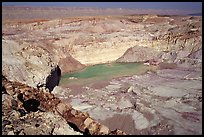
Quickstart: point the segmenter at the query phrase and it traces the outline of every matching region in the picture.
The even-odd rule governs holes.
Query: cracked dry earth
[[[117,78],[107,81],[102,85],[98,83],[82,86],[80,90],[80,94],[72,95],[73,91],[77,92],[80,89],[73,88],[61,89],[61,94],[66,95],[68,92],[69,101],[73,108],[89,113],[91,117],[96,119],[111,129],[117,128],[122,130],[128,134],[202,134],[202,77],[201,72],[183,70],[179,69],[163,69],[156,72],[149,72],[143,75],[136,75]],[[67,99],[62,96],[58,95],[63,100],[67,101]]]

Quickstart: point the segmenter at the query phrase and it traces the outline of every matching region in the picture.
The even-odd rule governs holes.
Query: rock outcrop
[[[15,22],[10,24],[5,24],[3,30],[3,38],[7,40],[11,39],[19,43],[26,43],[30,45],[35,45],[44,49],[51,53],[53,57],[53,62],[60,63],[60,67],[63,73],[67,71],[73,71],[61,64],[70,64],[71,67],[74,63],[76,69],[85,67],[81,64],[90,65],[102,63],[112,62],[118,59],[124,62],[128,60],[133,61],[148,59],[155,56],[159,53],[159,57],[161,61],[172,62],[189,62],[188,55],[195,53],[201,49],[201,40],[202,36],[201,32],[202,28],[201,21],[201,17],[181,16],[170,16],[148,15],[136,15],[134,16],[123,16],[113,17],[109,16],[105,17],[85,17],[62,19],[57,19],[44,21],[38,20],[31,22],[23,22],[19,23]],[[126,54],[132,54],[136,59],[131,58]]]
[[[162,17],[154,16],[156,17],[148,17],[142,21],[145,23],[149,23],[154,24],[154,26],[150,25],[144,29],[153,39],[149,39],[149,43],[153,43],[149,48],[147,43],[147,45],[140,45],[133,47],[129,48],[124,54],[124,55],[117,59],[118,62],[137,62],[149,60],[154,59],[160,62],[171,63],[176,63],[180,67],[185,67],[187,68],[192,67],[196,67],[201,69],[202,55],[201,50],[202,52],[202,42],[201,37],[202,39],[201,28],[202,30],[201,22],[201,18],[197,17],[172,17],[168,18],[164,18],[164,20],[158,20]],[[164,25],[157,28],[156,25]],[[141,24],[142,22],[138,22],[136,23]],[[163,24],[166,22],[167,24]]]
[[[71,56],[71,55],[68,54],[66,58],[64,58],[60,59],[59,64],[60,70],[61,68],[61,73],[63,74],[69,72],[71,72],[77,70],[78,70],[82,69],[86,66],[82,64]]]
[[[29,85],[35,87],[42,85],[47,85],[46,80],[48,76],[52,75],[51,72],[57,68],[57,66],[56,62],[53,62],[52,56],[50,56],[48,52],[39,47],[27,45],[28,44],[20,44],[13,40],[2,40],[2,71],[3,75],[7,77],[9,79],[14,81],[18,81]],[[55,79],[59,79],[59,77],[57,78]]]
[[[189,135],[198,135],[202,134],[202,71],[189,70],[178,68],[166,69],[158,70],[155,72],[151,72],[141,75],[135,75],[116,78],[109,80],[105,80],[105,84],[96,81],[91,84],[81,85],[80,92],[79,91],[79,84],[78,88],[70,87],[68,93],[70,93],[69,100],[70,104],[76,109],[84,112],[88,112],[91,117],[98,120],[103,124],[110,128],[118,128],[122,130],[126,133],[132,135],[178,135],[182,134]],[[60,99],[66,100],[68,99],[62,98]],[[63,94],[58,96],[63,97]]]
[[[159,60],[159,53],[161,52],[159,52],[153,48],[145,47],[136,46],[129,48],[123,55],[123,56],[117,59],[116,62],[144,62],[148,60],[154,59],[155,60]]]
[[[52,47],[52,45],[47,45],[44,43],[40,43],[42,42],[36,43],[23,41],[16,39],[12,39],[6,36],[2,39],[2,68],[3,75],[4,75],[11,80],[18,81],[29,85],[35,87],[46,86],[51,92],[54,87],[54,86],[58,85],[60,79],[61,73],[64,73],[84,68],[84,65],[83,65],[79,62],[73,58],[71,56],[68,52],[64,51],[63,48],[56,47]]]
[[[63,102],[58,98],[55,97],[52,93],[45,91],[41,88],[40,89],[34,88],[24,84],[18,82],[14,82],[8,81],[2,74],[2,98],[3,96],[2,105],[2,118],[3,124],[2,131],[4,135],[10,134],[19,135],[25,135],[23,134],[29,135],[40,134],[45,135],[64,134],[78,134],[83,133],[81,134],[100,135],[106,135],[110,134],[117,135],[124,135],[125,133],[117,129],[112,131],[107,128],[109,127],[102,125],[90,117],[88,113],[83,112],[73,109],[71,105]],[[36,101],[40,103],[36,105]],[[25,107],[29,105],[29,108]],[[65,125],[67,121],[68,125]]]

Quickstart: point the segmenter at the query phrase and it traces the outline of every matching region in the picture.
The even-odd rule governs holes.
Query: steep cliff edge
[[[51,60],[53,60],[49,53],[39,47],[32,46],[25,44],[19,44],[16,42],[12,40],[4,40],[6,39],[2,40],[2,73],[9,79],[14,81],[18,81],[29,85],[35,87],[43,85],[46,85],[46,80],[49,75],[53,75],[50,73],[57,67],[56,63]],[[57,80],[60,77],[56,77]]]
[[[156,25],[154,26],[149,25],[151,26],[145,28],[145,31],[149,32],[153,39],[148,42],[153,44],[149,47],[146,45],[139,45],[129,48],[121,57],[117,59],[117,62],[137,62],[149,60],[153,59],[159,61],[157,62],[172,63],[176,63],[179,67],[190,68],[196,68],[201,70],[202,62],[202,39],[201,41],[202,35],[201,31],[202,29],[201,22],[201,18],[197,17],[173,17],[168,21],[169,25],[167,25],[163,24],[164,22],[166,21],[156,20],[159,18],[157,17],[153,18],[148,18],[145,20],[143,20],[143,23],[149,23]],[[163,25],[160,27],[156,27],[158,24]],[[154,45],[155,42],[158,42],[157,45]],[[156,22],[159,24],[154,23]]]
[[[80,69],[84,67],[82,64],[73,58],[71,56],[69,53],[65,52],[60,48],[53,47],[50,45],[46,45],[43,43],[30,43],[11,39],[5,36],[5,38],[3,35],[2,44],[2,74],[4,75],[11,80],[18,81],[29,85],[33,87],[38,87],[43,86],[47,87],[51,92],[54,87],[54,86],[58,85],[60,79],[61,73],[64,73],[76,70],[76,69]]]
[[[187,57],[189,53],[198,51],[201,47],[200,45],[202,36],[201,32],[202,28],[202,17],[180,16],[170,16],[148,15],[134,15],[132,16],[119,16],[115,17],[107,16],[102,17],[98,16],[94,17],[78,17],[49,20],[46,21],[36,20],[32,22],[19,22],[4,25],[3,30],[3,36],[5,39],[12,40],[19,43],[25,43],[41,47],[51,53],[56,63],[60,62],[62,73],[75,70],[74,68],[80,69],[84,67],[84,65],[90,65],[111,62],[115,61],[123,55],[127,49],[138,46],[138,50],[144,51],[145,56],[149,56],[147,59],[154,53],[159,52],[164,55],[161,57],[166,61],[174,58],[169,56],[168,54],[176,55],[172,52],[178,53],[178,59],[174,62],[182,62],[183,58]],[[137,57],[142,59],[143,55],[138,53]],[[70,63],[70,67],[67,67],[66,62]],[[69,68],[74,65],[73,69]],[[130,59],[134,57],[126,57]],[[141,47],[148,47],[146,49]]]

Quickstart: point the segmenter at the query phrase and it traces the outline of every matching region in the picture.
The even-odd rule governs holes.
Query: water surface
[[[144,66],[143,63],[113,63],[109,64],[101,64],[90,66],[87,67],[79,71],[74,72],[70,73],[67,73],[61,76],[60,84],[68,84],[72,83],[79,84],[85,84],[102,80],[107,80],[113,78],[125,76],[130,76],[136,74],[140,74],[146,72],[149,68],[148,66]]]

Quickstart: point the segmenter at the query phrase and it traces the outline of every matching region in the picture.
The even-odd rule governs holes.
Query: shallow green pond
[[[60,84],[71,83],[87,83],[96,81],[100,80],[104,80],[117,77],[124,76],[129,76],[134,74],[138,74],[142,73],[146,70],[147,66],[144,66],[143,63],[113,63],[109,64],[101,64],[87,67],[82,70],[75,72],[63,74],[61,78]]]

